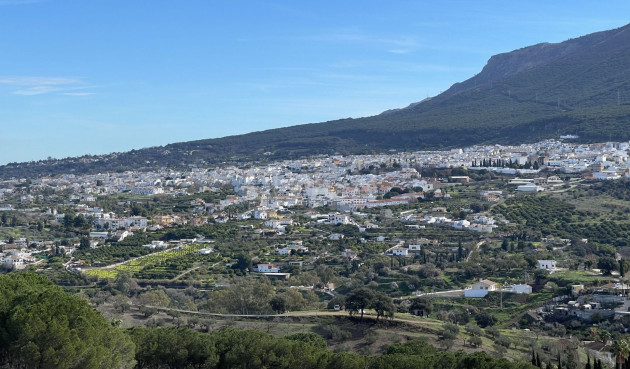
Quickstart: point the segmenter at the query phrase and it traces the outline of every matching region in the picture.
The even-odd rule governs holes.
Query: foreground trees
[[[134,345],[124,332],[114,327],[84,301],[65,292],[42,276],[23,273],[17,273],[0,276],[0,363],[4,363],[10,368],[101,368],[105,369],[118,368],[133,368],[135,364],[134,357]]]
[[[16,273],[0,276],[0,368],[39,369],[59,368],[70,369],[127,369],[136,368],[145,369],[286,368],[376,369],[385,368],[531,368],[530,364],[493,358],[484,353],[444,353],[424,342],[413,341],[393,346],[382,356],[368,356],[352,353],[334,353],[328,350],[325,341],[314,333],[303,333],[277,338],[263,332],[228,329],[208,333],[182,328],[136,328],[124,330],[109,323],[83,300],[67,293],[41,276],[27,273]],[[366,304],[380,311],[377,316],[385,315],[390,311],[389,303],[376,292],[357,289],[354,298],[370,296]]]
[[[136,358],[140,369],[167,368],[171,369],[202,368],[298,368],[308,369],[325,368],[337,369],[368,368],[372,369],[401,368],[442,368],[446,369],[465,368],[535,368],[531,364],[522,362],[494,358],[482,352],[467,354],[463,352],[451,353],[443,352],[423,341],[413,341],[392,345],[382,356],[366,356],[350,353],[333,353],[326,348],[326,343],[319,336],[312,334],[298,334],[277,338],[261,332],[226,329],[208,334],[201,333],[185,329],[165,328],[153,329],[135,328],[129,331],[138,348]]]

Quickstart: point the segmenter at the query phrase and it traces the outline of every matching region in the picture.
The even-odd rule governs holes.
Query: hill
[[[578,135],[584,142],[630,139],[630,130],[625,129],[630,121],[630,24],[620,28],[591,34],[556,44],[544,43],[493,56],[480,73],[465,81],[454,85],[442,94],[401,109],[391,110],[375,116],[356,119],[343,119],[321,123],[306,124],[227,137],[178,143],[115,154],[24,163],[13,163],[0,167],[0,177],[112,171],[192,164],[214,164],[227,161],[294,158],[308,155],[338,153],[345,154],[378,152],[392,149],[399,150],[435,149],[491,143],[511,144],[535,141],[564,134]]]

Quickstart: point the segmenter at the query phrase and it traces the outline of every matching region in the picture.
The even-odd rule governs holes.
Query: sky
[[[373,115],[431,97],[480,72],[490,56],[541,42],[559,42],[590,33],[620,27],[630,22],[624,15],[630,14],[630,1],[590,1],[571,0],[485,1],[394,1],[158,0],[0,0],[0,165],[5,163],[125,151],[177,142],[227,136],[299,124]]]

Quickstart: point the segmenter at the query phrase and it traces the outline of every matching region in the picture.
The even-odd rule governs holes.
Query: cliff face
[[[547,65],[564,60],[570,61],[575,58],[584,58],[589,59],[593,56],[604,58],[627,49],[630,44],[630,24],[620,28],[595,33],[558,43],[542,43],[503,53],[492,56],[479,74],[463,82],[455,84],[443,94],[449,96],[468,90],[482,86],[490,86],[507,78]]]

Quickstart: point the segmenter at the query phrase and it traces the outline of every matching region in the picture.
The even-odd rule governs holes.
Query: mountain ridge
[[[616,29],[598,32],[557,43],[541,43],[492,56],[479,73],[468,79],[453,85],[443,93],[399,109],[392,109],[371,117],[339,119],[320,123],[309,123],[219,138],[194,140],[114,154],[24,163],[11,163],[0,167],[0,177],[5,178],[21,175],[36,176],[60,174],[65,172],[78,173],[199,164],[204,165],[251,160],[272,160],[335,153],[347,154],[380,152],[393,149],[404,150],[439,149],[489,143],[524,143],[566,134],[576,134],[585,142],[601,141],[614,136],[618,140],[630,139],[630,74],[630,24]]]

